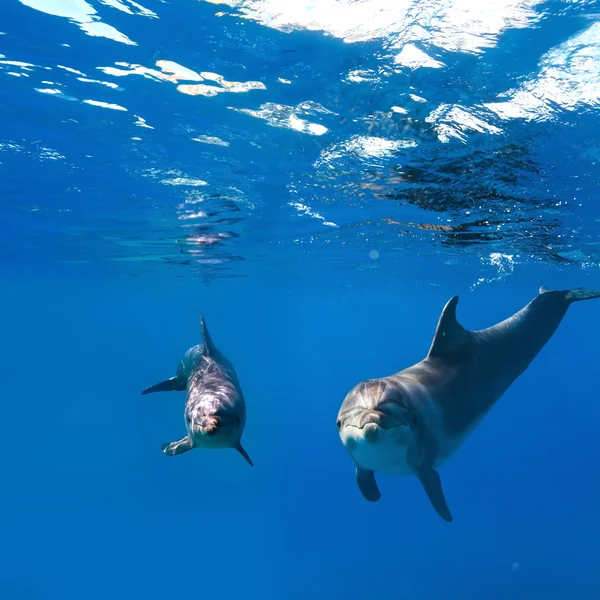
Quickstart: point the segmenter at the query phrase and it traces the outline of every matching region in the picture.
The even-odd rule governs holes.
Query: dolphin
[[[144,389],[142,395],[155,392],[174,391],[186,391],[186,397],[184,413],[187,435],[179,440],[162,445],[161,449],[168,456],[178,455],[195,448],[223,449],[232,448],[238,451],[250,466],[255,466],[240,442],[246,420],[246,410],[245,401],[235,369],[227,357],[217,349],[210,336],[203,314],[200,319],[203,343],[189,348],[180,361],[175,376]]]
[[[581,288],[566,290],[551,290],[541,286],[538,295],[514,315],[484,330],[470,331],[460,326],[456,316],[458,296],[451,297],[443,309],[427,356],[419,362],[390,376],[362,381],[347,394],[337,415],[337,427],[342,442],[355,463],[357,486],[366,500],[376,503],[381,497],[374,473],[416,475],[435,510],[442,519],[451,523],[452,517],[445,498],[438,470],[460,448],[469,435],[512,384],[526,369],[556,331],[571,303],[600,297],[600,291]]]

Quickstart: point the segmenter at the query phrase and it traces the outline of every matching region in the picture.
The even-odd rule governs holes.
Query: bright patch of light
[[[139,65],[122,62],[114,63],[118,67],[124,67],[123,69],[112,67],[97,67],[106,74],[120,77],[130,75],[140,75],[146,78],[158,81],[166,81],[177,84],[177,90],[185,95],[212,97],[224,92],[235,93],[241,93],[256,89],[266,90],[264,83],[257,81],[238,82],[228,81],[221,75],[210,72],[204,72],[198,73],[173,61],[160,60],[155,63],[160,70],[152,69]],[[181,81],[193,81],[197,82],[208,81],[213,82],[218,85],[209,85],[202,83],[180,84]]]
[[[326,165],[333,166],[333,163],[338,160],[344,160],[350,155],[355,156],[362,160],[367,161],[375,159],[387,159],[393,156],[397,152],[404,148],[409,148],[416,147],[417,143],[413,140],[391,140],[379,137],[356,135],[343,142],[335,144],[323,151],[321,156],[316,162],[315,166]]]
[[[132,45],[138,45],[113,27],[100,21],[97,11],[85,0],[18,0],[24,5],[49,15],[66,18],[77,23],[84,32],[91,36],[108,38],[121,43]]]
[[[94,106],[120,111],[127,111],[126,108],[116,104],[113,104],[100,101],[90,100],[83,100],[84,103]]]
[[[156,64],[163,72],[172,75],[172,80],[175,81],[183,80],[188,81],[203,81],[203,77],[194,71],[183,66],[173,61],[163,60],[159,60]]]
[[[206,144],[215,145],[226,147],[230,147],[230,143],[215,136],[200,135],[191,139],[193,141]]]
[[[33,88],[36,92],[52,96],[59,98],[63,100],[72,101],[77,101],[77,98],[70,96],[64,94],[61,89],[51,88]]]
[[[154,129],[153,127],[147,124],[145,119],[136,115],[135,114],[137,121],[133,124],[137,126],[150,129]]]
[[[440,68],[446,66],[441,62],[433,59],[424,52],[416,47],[412,44],[406,44],[395,58],[394,62],[402,66],[405,66],[413,70],[424,67],[431,68]]]
[[[320,136],[328,132],[327,128],[321,124],[311,123],[299,117],[298,115],[307,113],[322,112],[328,113],[331,112],[316,103],[308,102],[304,102],[295,107],[272,103],[264,103],[259,110],[244,109],[232,107],[229,109],[257,118],[264,119],[270,126],[286,128],[311,135]]]
[[[57,65],[58,68],[62,69],[71,73],[85,77],[85,73],[82,72],[76,69],[60,65]]]
[[[111,82],[105,82],[105,81],[89,79],[84,77],[78,77],[77,79],[82,82],[85,82],[94,83],[106,86],[111,88],[112,89],[117,89],[119,86]]]
[[[593,23],[589,28],[549,51],[541,60],[539,74],[522,85],[519,89],[509,91],[502,95],[509,100],[490,103],[484,105],[503,119],[548,120],[554,117],[557,106],[570,111],[576,110],[583,106],[600,107],[600,23]]]
[[[221,0],[218,4],[225,4],[238,9],[241,16],[255,20],[266,26],[288,32],[298,29],[322,31],[350,43],[386,38],[391,49],[401,50],[408,43],[417,43],[431,45],[453,52],[479,53],[495,45],[500,35],[508,28],[521,28],[529,26],[541,17],[534,9],[543,0],[495,0],[491,2],[475,2],[471,0],[447,0],[443,2],[431,0],[319,0],[239,0]],[[422,66],[431,66],[429,56],[425,62],[422,56]]]
[[[198,179],[182,177],[178,177],[171,179],[164,179],[160,182],[167,185],[182,186],[190,186],[194,187],[205,186],[209,184],[202,180]]]
[[[482,116],[477,116],[471,111],[457,105],[455,106],[444,104],[431,112],[425,121],[432,123],[440,141],[447,143],[451,138],[455,138],[465,141],[467,133],[473,132],[495,134],[501,134],[502,130],[494,125],[483,120]]]
[[[492,251],[488,257],[481,257],[482,264],[483,263],[490,266],[496,270],[495,276],[489,277],[480,277],[471,286],[471,290],[483,283],[490,283],[502,280],[513,274],[516,264],[515,256]]]
[[[158,18],[158,15],[152,11],[135,2],[132,0],[98,0],[103,4],[117,9],[128,14],[133,15],[137,14],[144,16]],[[136,8],[137,12],[131,10],[130,6]]]
[[[313,210],[308,206],[300,202],[292,201],[287,204],[292,207],[296,209],[300,214],[304,214],[316,219],[322,222],[326,226],[338,228],[339,226],[333,222],[327,221],[325,219],[321,214]]]

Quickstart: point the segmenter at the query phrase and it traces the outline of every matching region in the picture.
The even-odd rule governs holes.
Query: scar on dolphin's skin
[[[184,414],[187,435],[178,440],[162,445],[161,449],[168,456],[179,455],[195,448],[216,449],[232,448],[239,452],[249,465],[253,467],[253,462],[241,443],[241,439],[246,421],[246,408],[244,396],[235,370],[231,362],[216,346],[212,340],[203,316],[200,317],[203,343],[188,349],[180,361],[175,376],[144,389],[142,395],[156,392],[175,391],[186,391],[186,398]]]
[[[374,503],[381,498],[374,472],[416,475],[437,514],[446,521],[453,521],[445,498],[438,469],[452,456],[511,385],[526,369],[556,331],[571,303],[600,297],[600,291],[586,289],[552,290],[542,287],[538,295],[519,311],[503,321],[484,330],[472,331],[463,328],[456,319],[457,296],[450,299],[442,311],[430,349],[426,357],[415,365],[387,377],[361,382],[348,393],[338,413],[337,424],[340,438],[355,463],[357,485],[364,498]]]

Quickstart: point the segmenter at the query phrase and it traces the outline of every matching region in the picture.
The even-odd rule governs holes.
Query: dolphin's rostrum
[[[413,474],[417,476],[437,513],[446,521],[452,520],[437,469],[458,449],[481,420],[512,384],[525,370],[555,332],[572,302],[600,297],[600,291],[581,289],[552,291],[542,287],[536,297],[517,313],[496,325],[480,331],[469,331],[459,324],[456,317],[457,295],[448,301],[442,312],[428,355],[420,362],[391,376],[361,382],[348,393],[339,411],[337,424],[341,440],[355,462],[357,486],[368,501],[379,501],[380,495],[374,472],[393,474]]]
[[[203,344],[192,347],[185,353],[180,362],[175,376],[145,389],[142,394],[166,391],[186,391],[186,396],[184,416],[188,435],[176,441],[162,445],[162,451],[170,457],[195,448],[205,448],[214,449],[235,448],[252,467],[253,463],[240,442],[246,420],[246,412],[245,401],[235,369],[227,357],[217,349],[210,336],[203,315],[201,315],[201,324]]]

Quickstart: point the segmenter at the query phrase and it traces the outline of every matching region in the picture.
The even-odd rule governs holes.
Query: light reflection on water
[[[190,24],[157,3],[153,11],[131,0],[103,0],[95,7],[84,0],[18,0],[28,10],[19,14],[50,32],[59,17],[77,26],[58,50],[32,51],[8,30],[0,39],[0,76],[8,86],[3,103],[15,127],[0,135],[0,167],[42,169],[49,179],[40,190],[47,199],[16,192],[7,204],[8,219],[26,232],[21,237],[23,257],[63,261],[85,255],[91,260],[142,261],[210,271],[217,264],[235,273],[241,260],[268,260],[275,245],[279,260],[288,253],[310,254],[307,247],[342,267],[350,247],[374,265],[409,252],[447,262],[455,252],[470,252],[481,268],[500,265],[493,257],[510,257],[510,273],[517,264],[537,260],[582,266],[598,264],[597,223],[584,212],[599,184],[592,174],[600,156],[598,145],[591,136],[564,136],[582,119],[596,116],[600,98],[600,25],[583,3],[506,0],[495,2],[390,0],[336,1],[232,0],[197,3],[197,22]],[[37,129],[26,138],[13,135],[30,114],[38,114]],[[82,228],[103,234],[82,236],[64,216],[75,209]],[[566,165],[560,157],[565,151],[580,158]],[[548,139],[562,149],[553,155],[547,151]],[[18,184],[7,179],[5,193]],[[546,48],[535,39],[554,40]],[[18,235],[8,240],[19,247]]]

